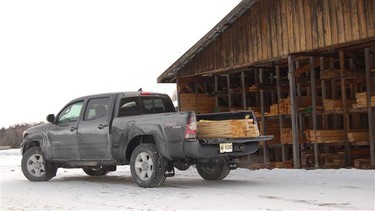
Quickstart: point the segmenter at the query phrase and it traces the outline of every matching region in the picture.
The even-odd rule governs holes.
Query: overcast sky
[[[175,84],[157,84],[156,78],[211,29],[241,1],[239,0],[183,0],[101,1],[89,0],[85,1],[75,0],[54,1],[50,0],[40,1],[11,1],[0,1],[0,67],[1,79],[0,128],[19,123],[27,123],[44,121],[47,114],[56,113],[69,101],[80,96],[100,93],[124,91],[133,91],[142,87],[143,90],[161,92],[171,95],[175,89]]]

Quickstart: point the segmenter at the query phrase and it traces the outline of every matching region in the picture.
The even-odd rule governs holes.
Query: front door
[[[109,97],[102,97],[98,98],[93,98],[88,101],[87,106],[84,113],[83,120],[80,122],[78,130],[78,147],[80,155],[82,160],[109,160],[112,158],[111,154],[111,147],[109,135],[109,123],[111,116],[111,104],[110,106],[111,98]]]
[[[50,128],[48,132],[48,139],[51,146],[52,152],[52,156],[54,160],[79,160],[79,154],[77,146],[77,135],[80,118],[81,112],[82,114],[83,101],[79,101],[70,104],[63,109],[58,115],[54,124],[51,124]]]

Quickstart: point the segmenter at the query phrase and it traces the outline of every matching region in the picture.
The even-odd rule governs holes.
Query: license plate
[[[220,153],[233,152],[233,147],[232,143],[220,143]]]

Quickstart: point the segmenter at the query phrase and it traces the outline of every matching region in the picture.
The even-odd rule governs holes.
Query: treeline
[[[43,123],[38,123],[34,124],[19,124],[11,126],[8,128],[4,128],[4,127],[0,129],[0,146],[9,146],[12,148],[19,148],[20,144],[22,143],[23,137],[23,132],[32,126],[41,124]]]

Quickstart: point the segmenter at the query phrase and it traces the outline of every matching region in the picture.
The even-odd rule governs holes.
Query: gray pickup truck
[[[132,177],[137,184],[142,187],[155,187],[163,183],[167,177],[174,176],[174,168],[181,170],[187,170],[191,165],[195,165],[200,176],[207,180],[222,180],[228,175],[230,170],[237,168],[239,158],[256,152],[259,147],[259,141],[272,139],[272,136],[260,136],[255,138],[237,139],[199,139],[198,135],[197,120],[202,119],[209,120],[242,119],[250,116],[256,121],[253,112],[234,112],[198,115],[191,111],[185,112],[176,112],[171,100],[166,94],[152,93],[139,91],[133,92],[112,93],[82,97],[74,100],[67,104],[56,116],[51,114],[46,117],[49,123],[31,128],[24,132],[24,139],[21,145],[22,161],[22,171],[26,178],[32,181],[47,181],[55,176],[58,168],[82,168],[85,173],[91,176],[102,176],[116,169],[117,165],[130,165]],[[225,146],[225,150],[220,150],[221,146]]]

